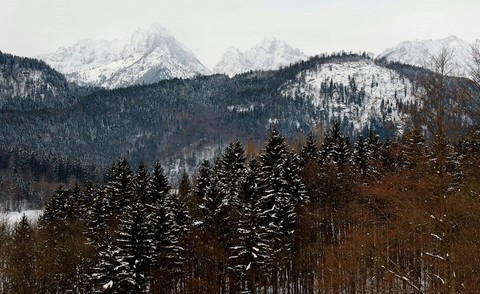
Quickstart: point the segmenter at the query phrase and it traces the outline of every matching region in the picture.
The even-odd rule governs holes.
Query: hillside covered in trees
[[[272,124],[290,139],[301,133],[306,133],[316,124],[329,128],[334,120],[341,122],[341,129],[354,139],[372,127],[383,137],[394,138],[402,134],[405,128],[411,125],[410,110],[421,105],[414,96],[415,81],[425,74],[425,70],[409,66],[396,66],[372,60],[366,56],[342,53],[318,56],[276,71],[250,72],[230,78],[224,75],[203,76],[191,79],[175,79],[144,86],[135,86],[113,90],[83,89],[70,91],[67,96],[60,97],[56,108],[47,105],[32,112],[11,107],[0,112],[0,145],[6,148],[14,147],[43,154],[55,150],[55,155],[106,166],[123,156],[137,165],[142,160],[152,165],[156,158],[161,158],[169,174],[173,175],[183,169],[192,170],[205,158],[214,158],[232,140],[238,139],[244,142],[250,139],[259,144],[263,141],[265,132]],[[468,121],[463,121],[464,127],[468,127]],[[373,73],[364,74],[365,68]],[[312,85],[311,78],[319,84]],[[73,100],[66,99],[73,94]]]
[[[182,170],[193,172],[203,159],[210,159],[218,156],[231,140],[238,140],[258,146],[264,140],[266,131],[273,125],[290,140],[303,133],[328,129],[334,121],[339,121],[341,131],[354,140],[374,129],[382,139],[389,138],[396,140],[411,126],[426,127],[429,123],[419,116],[433,113],[434,106],[424,102],[426,82],[435,72],[411,66],[372,60],[368,56],[344,53],[317,56],[275,71],[254,71],[230,78],[224,75],[203,76],[190,79],[174,79],[150,85],[141,85],[113,90],[80,87],[67,83],[64,77],[41,61],[0,53],[0,143],[1,153],[8,154],[20,153],[25,159],[6,156],[2,164],[5,177],[0,183],[8,193],[0,198],[3,208],[38,207],[52,190],[50,183],[69,185],[76,180],[94,179],[86,174],[94,173],[97,179],[103,178],[104,172],[113,161],[123,157],[135,165],[142,161],[150,165],[159,157],[167,175],[174,179],[178,178]],[[476,121],[469,111],[475,107],[465,97],[478,97],[478,85],[468,80],[445,76],[444,111],[449,133],[466,134],[474,126]],[[18,173],[15,164],[24,160],[36,166],[22,166],[23,172]],[[466,90],[460,96],[456,88]]]
[[[419,129],[408,130],[398,142],[382,140],[373,131],[353,142],[340,129],[337,122],[323,137],[311,135],[291,146],[278,131],[273,130],[258,154],[237,141],[231,142],[215,160],[202,162],[195,174],[184,173],[177,185],[169,182],[162,167],[158,162],[150,168],[141,163],[133,172],[128,161],[122,160],[112,165],[106,185],[56,189],[37,225],[24,219],[11,231],[3,224],[0,231],[0,292],[5,293],[97,293],[430,293],[474,293],[480,286],[478,228],[480,224],[480,134],[475,132],[457,139],[434,140],[426,139]]]

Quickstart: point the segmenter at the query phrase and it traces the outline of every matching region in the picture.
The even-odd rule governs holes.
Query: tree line
[[[65,188],[59,187],[48,203],[38,223],[31,223],[24,217],[11,231],[4,222],[0,228],[0,289],[2,293],[321,293],[369,292],[374,293],[475,292],[480,286],[480,244],[477,237],[480,223],[480,151],[480,131],[455,140],[445,140],[440,154],[434,141],[425,137],[421,129],[411,129],[398,142],[383,141],[372,131],[353,143],[340,130],[340,124],[336,122],[324,136],[310,135],[290,144],[278,131],[273,130],[259,153],[237,141],[230,143],[219,158],[201,163],[195,175],[184,174],[173,189],[158,161],[150,170],[143,163],[133,172],[128,161],[122,160],[112,164],[106,185]]]

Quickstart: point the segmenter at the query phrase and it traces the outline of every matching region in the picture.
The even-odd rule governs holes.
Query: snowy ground
[[[0,212],[0,221],[1,221],[5,220],[8,224],[13,225],[20,221],[20,220],[24,213],[30,221],[35,221],[38,219],[42,212],[42,210],[27,210],[20,212],[16,211],[12,212]]]

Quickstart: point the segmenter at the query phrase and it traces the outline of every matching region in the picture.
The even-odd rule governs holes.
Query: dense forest
[[[112,164],[106,185],[65,188],[59,187],[48,203],[38,223],[30,223],[25,217],[10,230],[5,223],[0,226],[0,292],[5,293],[304,293],[473,293],[480,288],[480,243],[477,236],[480,223],[480,131],[455,139],[426,138],[420,129],[411,129],[397,142],[381,140],[374,131],[352,143],[336,122],[323,136],[312,134],[290,143],[276,130],[271,131],[265,144],[258,153],[254,146],[234,141],[213,161],[203,161],[194,175],[184,173],[179,182],[172,186],[158,162],[150,168],[141,163],[133,172],[127,159]]]
[[[0,148],[0,211],[18,211],[43,208],[49,197],[59,185],[68,186],[73,186],[76,182],[83,186],[88,182],[102,183],[106,178],[104,169],[96,165],[78,161],[70,158],[42,154],[32,151],[28,151],[14,148],[7,150]]]

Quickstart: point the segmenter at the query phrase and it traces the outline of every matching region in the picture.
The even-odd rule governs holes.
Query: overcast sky
[[[32,56],[55,51],[59,46],[71,45],[82,39],[113,39],[127,36],[140,27],[147,27],[153,23],[161,24],[195,53],[206,66],[212,68],[226,50],[232,46],[245,50],[267,37],[277,37],[310,55],[341,50],[364,51],[378,53],[404,40],[421,39],[436,39],[454,35],[471,42],[480,37],[480,0],[281,0],[97,0],[0,0],[0,51],[26,56]]]

